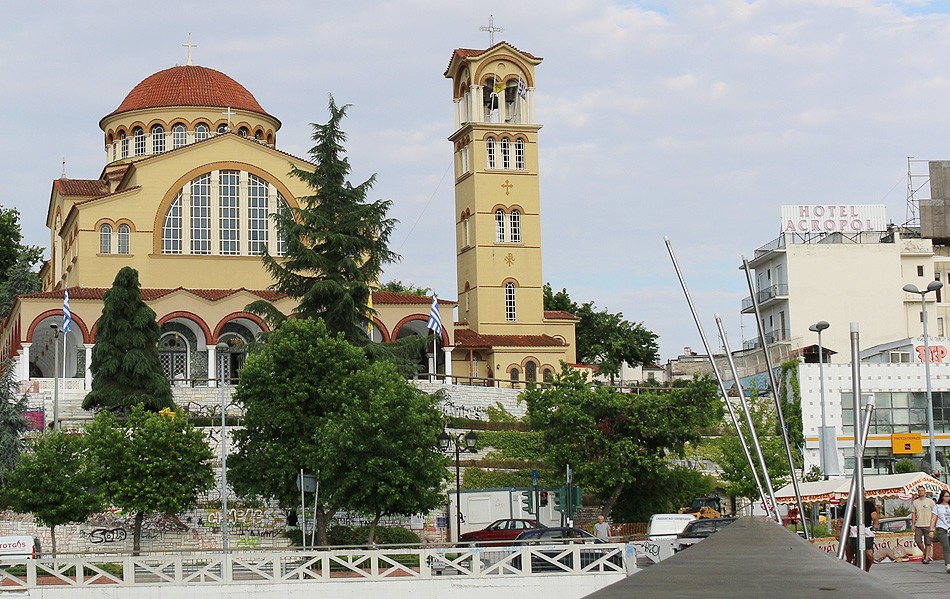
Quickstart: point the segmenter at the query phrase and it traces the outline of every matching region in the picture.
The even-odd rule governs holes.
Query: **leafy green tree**
[[[572,300],[565,288],[555,293],[549,284],[544,284],[544,310],[561,310],[570,312],[580,319],[575,328],[576,340],[576,353],[578,362],[598,366],[602,373],[611,377],[611,381],[618,375],[624,362],[632,366],[651,363],[656,360],[658,353],[657,335],[638,324],[625,320],[622,313],[611,314],[605,310],[597,310],[593,302],[587,302],[579,305]]]
[[[229,461],[229,480],[240,495],[273,498],[288,506],[300,501],[295,481],[301,469],[320,478],[319,500],[317,506],[318,544],[327,543],[327,523],[340,508],[376,515],[422,511],[430,502],[429,485],[444,474],[444,461],[432,460],[438,431],[431,403],[417,394],[389,363],[371,363],[364,352],[346,341],[341,333],[333,334],[322,321],[290,319],[269,336],[267,345],[246,360],[234,398],[245,407],[244,429],[235,432],[235,454]]]
[[[57,552],[55,528],[60,525],[84,521],[89,515],[102,509],[102,497],[87,486],[89,480],[88,461],[84,459],[84,444],[82,438],[58,430],[41,435],[36,441],[31,452],[23,454],[16,467],[8,472],[8,485],[5,492],[13,510],[22,513],[32,513],[39,523],[50,528],[53,555]]]
[[[23,448],[21,433],[27,429],[28,423],[23,413],[27,406],[26,396],[20,390],[16,379],[14,365],[10,359],[0,364],[0,488],[4,487],[5,471],[14,467],[17,463]]]
[[[653,513],[674,513],[684,506],[689,505],[693,498],[713,493],[716,485],[714,477],[681,465],[671,465],[667,468],[662,468],[647,473],[633,485],[625,486],[611,515],[615,521],[634,522],[647,521]]]
[[[42,249],[37,247],[28,247],[22,249],[15,262],[7,269],[0,285],[0,315],[7,315],[12,307],[17,295],[35,293],[42,291],[42,282],[35,268],[36,264],[42,259]]]
[[[778,430],[773,400],[753,394],[747,401],[759,440],[763,456],[771,477],[773,487],[777,489],[787,483],[790,479],[789,467],[782,437]],[[715,444],[719,454],[712,456],[722,469],[720,477],[730,495],[755,499],[759,497],[758,488],[734,427],[731,422],[723,427],[727,430]],[[758,459],[751,441],[750,430],[738,402],[734,402],[737,416],[741,416],[741,430],[759,472]],[[759,476],[764,486],[765,481]]]
[[[105,293],[103,300],[103,312],[97,328],[96,343],[92,352],[91,370],[93,377],[91,390],[84,399],[82,406],[86,410],[103,409],[124,413],[140,403],[153,412],[174,407],[171,388],[160,363],[157,345],[161,335],[155,312],[142,301],[137,270],[125,266],[117,274],[111,289]]]
[[[683,455],[686,443],[700,440],[701,429],[721,421],[722,408],[713,383],[708,379],[696,379],[688,387],[655,394],[623,394],[611,387],[589,384],[584,374],[564,366],[549,387],[530,389],[523,394],[528,406],[528,417],[534,428],[544,433],[545,461],[548,467],[562,471],[566,463],[572,466],[577,484],[601,498],[604,514],[610,513],[625,488],[634,487],[642,489],[641,481],[649,481],[670,467],[668,457]]]
[[[440,505],[443,496],[441,492],[447,473],[445,456],[436,449],[435,442],[443,427],[443,417],[433,397],[414,388],[388,362],[377,362],[365,369],[352,372],[348,377],[349,399],[338,406],[332,417],[323,419],[313,436],[319,440],[316,456],[322,471],[333,477],[337,496],[344,498],[348,509],[371,516],[368,543],[375,542],[376,526],[383,516],[411,515],[425,513]]]
[[[383,291],[388,291],[424,297],[429,297],[433,294],[431,288],[427,287],[420,287],[410,283],[405,285],[401,280],[394,280],[383,284],[378,288]]]
[[[370,293],[378,280],[384,265],[398,260],[398,256],[388,248],[388,241],[397,221],[386,216],[392,202],[387,200],[366,201],[366,196],[375,181],[375,175],[354,187],[347,179],[351,168],[345,152],[346,135],[340,127],[349,105],[338,107],[331,96],[329,102],[330,120],[325,124],[313,124],[315,145],[309,152],[316,166],[313,171],[293,167],[292,174],[307,184],[314,193],[301,199],[301,206],[274,214],[278,229],[286,241],[285,255],[279,258],[263,253],[264,266],[276,282],[270,287],[300,302],[292,314],[299,318],[322,318],[331,332],[342,333],[351,342],[365,344],[372,313],[369,303]],[[259,313],[274,312],[274,307],[264,302],[255,302],[248,307]]]
[[[17,209],[0,207],[0,257],[0,285],[7,280],[9,270],[22,259],[32,259],[31,267],[43,256],[43,249],[36,246],[27,246],[22,244],[22,234],[19,220],[20,216]]]
[[[149,412],[140,404],[133,407],[127,419],[120,421],[109,411],[101,411],[84,432],[95,485],[112,504],[135,514],[134,523],[133,550],[137,555],[140,549],[142,523],[147,513],[175,514],[194,507],[200,495],[214,486],[214,475],[211,463],[214,456],[203,433],[192,426],[183,413],[165,409],[158,413]]]

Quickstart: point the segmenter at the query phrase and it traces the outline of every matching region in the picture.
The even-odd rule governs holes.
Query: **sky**
[[[494,37],[545,59],[537,69],[536,116],[543,127],[539,135],[544,280],[579,302],[589,301],[659,334],[660,363],[701,344],[663,241],[668,236],[707,334],[714,344],[715,314],[721,314],[733,350],[755,335],[753,320],[739,316],[741,299],[749,295],[740,263],[779,234],[782,204],[885,204],[889,221],[906,223],[908,187],[909,158],[950,160],[950,2],[846,0],[688,1],[531,0],[469,3],[428,0],[327,2],[306,0],[165,2],[87,0],[61,3],[25,2],[7,6],[0,24],[0,128],[0,175],[7,183],[0,205],[19,208],[25,242],[49,247],[46,215],[52,182],[64,170],[73,179],[97,179],[106,161],[98,120],[115,109],[134,85],[153,73],[186,61],[185,41],[190,33],[195,43],[194,63],[224,72],[246,87],[267,111],[282,121],[277,147],[303,158],[311,146],[311,123],[326,121],[328,95],[352,106],[344,123],[353,184],[377,174],[371,197],[393,200],[391,215],[400,222],[390,242],[402,261],[388,266],[382,278],[432,288],[444,298],[456,298],[452,145],[447,139],[454,127],[451,85],[442,75],[455,48],[488,48],[488,18],[505,30]]]

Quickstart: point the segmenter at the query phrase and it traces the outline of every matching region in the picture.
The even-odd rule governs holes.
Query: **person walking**
[[[595,536],[599,538],[604,540],[608,540],[610,533],[609,526],[605,519],[605,515],[599,515],[598,520],[594,527]]]
[[[915,537],[915,543],[922,553],[923,557],[922,564],[929,564],[933,559],[933,537],[930,533],[930,526],[933,514],[933,509],[936,504],[932,498],[927,495],[926,490],[924,486],[919,486],[917,490],[917,497],[912,501],[911,521]]]
[[[936,540],[940,543],[943,549],[943,556],[946,572],[950,575],[950,493],[946,490],[941,490],[934,508],[930,528],[930,533],[936,536]]]

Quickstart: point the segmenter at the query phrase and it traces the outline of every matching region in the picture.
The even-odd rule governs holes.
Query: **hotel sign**
[[[887,226],[885,205],[827,204],[820,205],[781,205],[782,231],[786,233],[858,233],[868,231],[885,231]]]

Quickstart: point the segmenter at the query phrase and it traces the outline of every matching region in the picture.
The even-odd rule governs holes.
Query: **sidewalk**
[[[941,561],[924,564],[918,561],[897,563],[893,562],[875,564],[870,571],[871,576],[891,585],[895,588],[916,598],[931,599],[950,597],[950,574],[946,573],[944,563]]]

